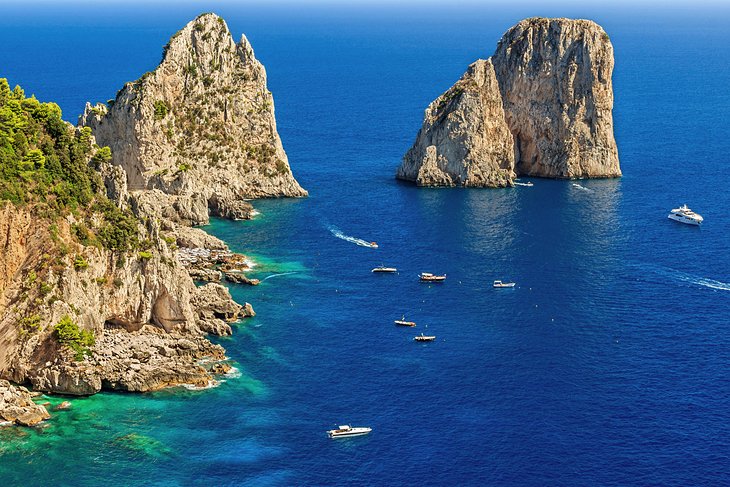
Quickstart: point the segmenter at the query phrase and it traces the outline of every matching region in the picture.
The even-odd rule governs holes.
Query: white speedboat
[[[381,265],[372,269],[373,274],[374,273],[393,273],[397,272],[397,268],[390,267],[386,267]]]
[[[525,183],[519,182],[515,182],[514,184],[519,186],[530,187],[534,186],[535,185],[531,182],[529,181]]]
[[[428,342],[435,341],[436,337],[437,336],[425,336],[422,332],[420,336],[416,336],[414,337],[414,341],[423,342]]]
[[[500,280],[495,280],[493,283],[493,287],[496,288],[511,288],[515,287],[516,283],[512,282],[503,282]]]
[[[693,225],[699,226],[703,221],[703,217],[689,209],[686,204],[678,208],[672,209],[668,217],[668,218],[678,222]]]
[[[341,425],[336,429],[327,431],[328,436],[331,438],[342,438],[358,436],[369,434],[373,430],[368,427],[352,427],[349,425]]]

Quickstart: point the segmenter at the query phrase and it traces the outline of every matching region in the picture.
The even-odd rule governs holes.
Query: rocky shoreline
[[[59,119],[53,133],[41,135],[83,142],[85,161],[75,172],[96,184],[82,211],[61,211],[45,220],[33,205],[0,204],[0,310],[0,419],[29,427],[50,418],[47,408],[32,401],[41,392],[78,396],[95,394],[102,390],[148,392],[178,385],[204,389],[232,368],[223,348],[205,337],[232,335],[231,323],[256,315],[250,303],[237,304],[220,281],[257,286],[260,281],[247,277],[255,263],[228,248],[224,242],[191,225],[207,223],[211,215],[234,219],[250,219],[254,211],[248,199],[266,197],[304,197],[307,193],[294,178],[276,128],[272,96],[266,85],[266,73],[245,37],[236,45],[224,20],[214,14],[202,14],[169,39],[159,68],[124,86],[115,99],[86,109],[77,128]],[[35,201],[40,209],[47,202]]]

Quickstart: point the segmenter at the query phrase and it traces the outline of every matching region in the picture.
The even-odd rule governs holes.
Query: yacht
[[[668,217],[669,219],[686,224],[699,226],[703,221],[703,217],[689,209],[686,204],[678,208],[672,209]]]
[[[396,320],[393,322],[397,325],[402,326],[415,327],[416,323],[412,321],[409,321],[405,320],[405,316],[403,314],[403,316],[400,320]]]
[[[372,269],[373,274],[374,273],[393,273],[397,272],[397,269],[393,267],[386,267],[381,265]]]
[[[421,281],[428,282],[441,282],[445,281],[446,277],[446,275],[435,275],[431,273],[424,273],[426,272],[419,274],[419,277]]]
[[[373,430],[368,427],[352,427],[349,425],[341,425],[336,429],[327,431],[328,436],[331,438],[338,438],[351,437],[365,435],[369,434]]]
[[[428,342],[435,341],[436,337],[437,336],[425,336],[422,332],[420,336],[416,336],[414,337],[414,341],[423,342]]]
[[[373,241],[374,242],[370,242],[369,246],[372,248],[377,248],[379,247],[377,243]]]
[[[511,288],[515,287],[516,283],[512,282],[503,282],[500,280],[495,280],[493,283],[493,287],[496,288]]]

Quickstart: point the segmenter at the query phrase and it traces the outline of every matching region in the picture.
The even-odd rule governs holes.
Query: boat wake
[[[533,185],[535,184],[531,183],[514,182],[514,184],[519,186],[530,187],[535,186]]]
[[[572,183],[572,186],[578,189],[588,192],[592,192],[594,191],[590,189],[577,183]]]
[[[377,246],[374,246],[372,242],[365,241],[365,240],[350,236],[346,235],[340,230],[334,226],[329,226],[328,229],[334,236],[338,238],[349,242],[361,246],[369,248],[377,248]]]
[[[677,281],[697,286],[699,286],[722,291],[730,291],[730,283],[720,281],[700,276],[695,275],[674,269],[666,267],[650,265],[640,265],[643,269],[648,270],[659,276],[668,278]]]
[[[274,274],[268,276],[260,280],[263,282],[271,278],[277,277],[280,276],[284,276],[288,275],[295,274],[298,272],[297,271],[293,271],[289,272]]]

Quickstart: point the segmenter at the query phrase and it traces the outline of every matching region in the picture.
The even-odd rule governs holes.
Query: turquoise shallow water
[[[714,46],[728,46],[728,11],[720,8],[589,10],[585,7],[336,8],[256,7],[215,4],[236,34],[245,31],[265,65],[276,104],[278,126],[297,178],[311,193],[308,199],[255,202],[261,214],[251,222],[213,221],[206,229],[259,262],[255,276],[266,280],[258,287],[232,286],[235,299],[252,302],[259,315],[237,326],[233,338],[220,339],[241,374],[208,391],[177,390],[145,395],[103,394],[73,401],[72,410],[56,413],[45,429],[0,428],[0,475],[5,485],[343,485],[718,485],[727,484],[730,344],[727,322],[730,277],[727,166],[730,149],[727,125],[730,53]],[[468,63],[491,52],[502,32],[522,17],[535,14],[589,16],[604,24],[615,46],[616,135],[625,177],[620,180],[572,182],[535,180],[535,187],[488,191],[415,189],[392,179],[398,160],[415,136],[425,106],[460,76]],[[33,23],[16,7],[0,20],[0,73],[44,99],[58,100],[70,120],[88,100],[110,99],[120,84],[155,66],[167,37],[202,9],[185,4],[174,10],[148,6],[143,15],[113,5],[106,7],[35,7]],[[705,216],[706,225],[699,230],[667,221],[666,210],[685,202]],[[371,436],[334,442],[323,431],[344,422],[374,427]],[[417,272],[448,273],[442,286],[419,284]],[[347,236],[380,243],[376,251],[334,236],[333,226]],[[516,279],[518,288],[496,291],[489,286],[493,279]],[[398,275],[372,275],[369,269],[382,263],[399,267]],[[435,344],[415,344],[411,337],[424,330],[437,336]],[[404,313],[419,324],[412,331],[391,325]]]

